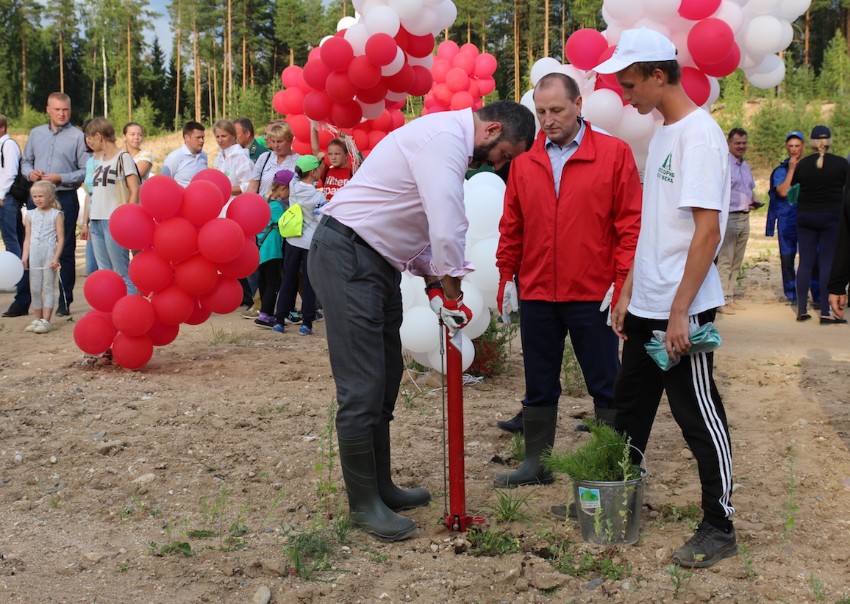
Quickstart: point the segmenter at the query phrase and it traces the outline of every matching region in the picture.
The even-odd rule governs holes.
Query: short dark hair
[[[569,99],[574,102],[578,99],[581,94],[578,85],[574,79],[562,73],[554,72],[545,75],[540,78],[534,90],[546,88],[553,86],[556,82],[560,82],[563,86]]]
[[[666,61],[638,62],[631,64],[644,80],[650,77],[653,72],[657,69],[661,70],[667,77],[668,83],[674,85],[679,83],[681,78],[681,68],[677,60],[670,60]]]
[[[731,142],[734,136],[743,136],[745,137],[748,136],[746,130],[740,127],[735,127],[730,130],[728,134],[727,140]]]
[[[249,118],[245,117],[239,117],[233,120],[234,125],[238,124],[242,130],[248,132],[252,136],[256,133],[252,122]]]
[[[535,132],[535,117],[529,109],[518,103],[506,100],[501,100],[488,104],[477,111],[479,118],[485,121],[495,121],[500,123],[502,127],[502,134],[500,139],[512,144],[525,143],[526,149],[530,148],[533,144]]]
[[[182,132],[184,137],[185,136],[196,130],[206,131],[204,125],[196,121],[189,121],[185,123]]]

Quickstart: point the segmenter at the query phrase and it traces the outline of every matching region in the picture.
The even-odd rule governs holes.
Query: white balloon
[[[402,274],[401,290],[403,302],[403,306],[405,310],[416,306],[429,308],[429,301],[425,289],[425,283],[423,278],[414,276],[408,272]]]
[[[438,28],[439,16],[434,7],[423,7],[418,16],[402,20],[402,24],[407,31],[413,35],[420,36],[431,33]]]
[[[710,108],[713,103],[719,98],[720,92],[720,87],[718,79],[716,77],[708,76],[708,80],[710,85],[710,91],[708,99],[706,105]]]
[[[378,6],[386,6],[387,3],[386,0],[365,0],[361,10],[362,16],[358,21],[365,22],[365,16],[374,8]]]
[[[777,86],[783,80],[785,73],[785,63],[776,55],[767,55],[761,65],[751,70],[746,70],[745,74],[752,85],[758,88],[767,89]]]
[[[430,70],[433,64],[434,59],[434,55],[430,54],[423,57],[417,57],[407,56],[407,61],[409,65],[414,66],[418,65]]]
[[[416,17],[422,9],[423,4],[422,0],[389,0],[389,7],[396,11],[400,19],[411,18]]]
[[[397,74],[403,67],[406,55],[398,46],[396,49],[396,55],[392,62],[380,68],[383,76],[389,76]]]
[[[436,6],[440,4],[440,3],[445,0],[423,0],[423,4],[426,6]]]
[[[360,105],[363,111],[363,117],[366,119],[375,119],[381,115],[386,108],[386,104],[383,100],[376,103],[365,103],[358,99],[357,101]]]
[[[472,320],[465,326],[463,331],[470,339],[474,340],[483,334],[487,329],[489,327],[491,314],[489,308],[484,304],[481,311],[476,314],[473,314]]]
[[[746,7],[747,12],[757,15],[765,15],[773,13],[779,6],[781,0],[748,0]]]
[[[319,46],[321,47],[325,42],[335,36],[328,35],[328,36],[323,37],[320,41]]]
[[[487,186],[477,186],[466,189],[464,200],[466,212],[469,223],[467,238],[476,241],[499,236],[498,227],[503,212],[504,198],[504,188],[498,189]]]
[[[11,252],[5,250],[0,252],[0,289],[5,290],[13,290],[22,277],[24,273],[23,265],[21,259]]]
[[[662,21],[677,14],[681,0],[644,0],[643,5],[644,12],[648,17]]]
[[[605,0],[604,3],[608,13],[612,18],[623,25],[630,26],[641,16],[642,11],[642,7],[641,3],[634,0]]]
[[[550,73],[559,72],[562,64],[555,59],[550,57],[544,57],[535,62],[531,69],[530,80],[532,87],[536,85],[539,80],[544,76]]]
[[[337,31],[341,31],[347,29],[356,23],[358,23],[356,19],[350,16],[345,16],[338,21],[337,27]]]
[[[713,16],[715,18],[722,20],[732,29],[733,33],[740,31],[744,21],[744,13],[740,6],[730,0],[724,0]]]
[[[419,364],[424,366],[427,368],[431,368],[430,362],[428,354],[430,351],[423,353],[415,353],[411,351],[408,351],[413,359],[415,361]]]
[[[468,255],[468,259],[475,267],[475,271],[469,273],[464,277],[464,281],[468,281],[477,287],[483,292],[498,286],[499,274],[496,265],[496,251],[498,244],[498,238],[494,237],[493,238],[480,241],[472,245]]]
[[[462,355],[462,371],[465,371],[472,363],[474,359],[474,345],[467,335],[461,330],[459,344]],[[429,352],[428,357],[431,367],[436,371],[441,372],[441,356],[439,352],[439,348]],[[443,362],[447,362],[447,357]],[[447,346],[452,344],[447,344]]]
[[[529,109],[534,116],[535,122],[535,133],[539,132],[540,128],[540,124],[536,114],[536,109],[534,103],[533,96],[534,90],[530,89],[523,94],[519,102],[528,109]]]
[[[559,72],[573,79],[580,88],[586,79],[586,72],[570,64],[564,64],[559,67]]]
[[[481,294],[478,288],[464,280],[461,283],[461,289],[463,293],[463,302],[470,310],[474,316],[481,313],[486,308]],[[471,338],[476,336],[470,336]]]
[[[669,39],[671,36],[671,30],[667,25],[654,19],[645,17],[635,21],[634,29],[645,28],[653,30],[660,33]]]
[[[677,50],[677,60],[681,66],[693,65],[693,61],[687,46],[687,41],[688,31],[678,31],[672,34],[671,39]]]
[[[365,3],[365,0],[353,0],[352,3],[355,9],[355,20],[359,20],[363,11],[363,7]]]
[[[405,311],[400,329],[400,334],[402,345],[405,349],[415,352],[426,352],[439,346],[439,324],[438,319],[434,312],[427,306],[416,306]]]
[[[748,53],[755,54],[768,54],[780,50],[779,46],[783,37],[783,28],[779,19],[771,15],[760,15],[752,18],[746,28],[745,35],[745,43]]]
[[[764,53],[743,53],[739,67],[745,70],[753,69],[762,63],[765,57]]]
[[[470,187],[486,186],[500,190],[502,195],[503,195],[506,188],[504,181],[499,176],[492,172],[479,172],[472,176],[469,180],[465,181],[465,184]]]
[[[444,0],[442,3],[438,4],[435,8],[437,16],[437,25],[431,32],[436,36],[441,31],[451,26],[455,21],[457,17],[457,8],[451,0]]]
[[[365,14],[364,20],[366,28],[370,35],[381,33],[385,33],[391,36],[395,36],[399,32],[400,22],[399,16],[390,6],[375,6]]]
[[[595,125],[607,131],[615,131],[623,113],[623,108],[622,101],[619,95],[612,90],[604,89],[599,89],[584,99],[582,111],[583,116]]]
[[[365,54],[365,49],[366,43],[370,37],[365,25],[359,22],[347,28],[344,34],[344,39],[349,42],[353,50],[355,56],[361,55]]]
[[[407,98],[408,94],[405,92],[400,92],[388,90],[385,98],[390,101],[394,102],[403,101]]]
[[[648,141],[655,129],[655,123],[653,117],[649,114],[640,114],[633,106],[624,106],[622,112],[622,116],[616,128],[612,133],[616,136],[631,144]]]
[[[794,21],[808,10],[812,0],[782,0],[779,5],[779,15],[784,19],[790,21]]]
[[[787,48],[792,43],[794,36],[794,32],[792,24],[782,18],[781,22],[783,29],[783,35],[782,40],[778,43],[780,48],[776,51],[778,52]]]

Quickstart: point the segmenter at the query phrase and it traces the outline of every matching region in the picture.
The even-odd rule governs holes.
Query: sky
[[[149,5],[152,10],[161,14],[152,22],[152,28],[146,29],[146,39],[149,43],[153,42],[154,37],[158,37],[162,49],[166,58],[166,62],[170,59],[171,45],[171,32],[167,15],[167,5],[169,0],[150,0]]]

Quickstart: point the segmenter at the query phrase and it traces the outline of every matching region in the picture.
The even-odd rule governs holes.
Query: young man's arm
[[[721,239],[718,211],[701,208],[692,208],[695,230],[688,252],[683,276],[678,288],[671,307],[666,336],[666,348],[671,359],[676,358],[673,349],[683,355],[690,349],[688,315],[688,311],[702,284],[716,255],[717,247]]]

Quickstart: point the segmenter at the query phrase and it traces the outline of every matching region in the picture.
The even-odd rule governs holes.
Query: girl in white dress
[[[38,181],[31,186],[31,197],[36,209],[27,212],[24,220],[25,226],[25,238],[22,256],[22,262],[25,269],[29,269],[30,288],[35,319],[25,330],[40,334],[51,332],[53,328],[50,321],[55,303],[55,281],[64,240],[64,217],[56,198],[54,185],[48,181]]]
[[[151,151],[140,149],[144,139],[144,130],[142,126],[135,122],[129,122],[123,128],[124,144],[126,151],[130,153],[136,163],[137,168],[139,175],[140,182],[144,183],[150,175],[154,157]]]

